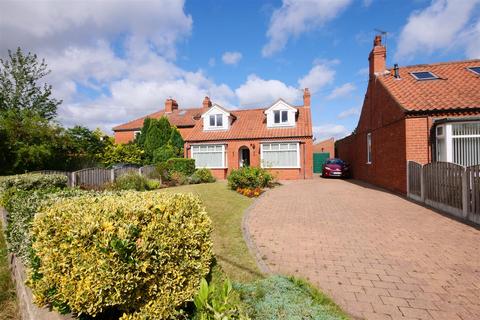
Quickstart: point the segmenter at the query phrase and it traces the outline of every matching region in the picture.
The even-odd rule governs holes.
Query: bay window
[[[221,144],[215,145],[195,145],[191,146],[191,158],[195,159],[195,164],[196,168],[225,168],[225,145]]]
[[[470,122],[459,122],[447,123],[436,126],[435,130],[436,140],[436,153],[435,151],[436,161],[441,161],[450,162],[465,166],[470,166],[480,164],[480,121],[472,121]]]
[[[284,142],[280,143],[273,142],[269,143],[261,143],[261,163],[262,167],[267,168],[300,168],[300,150],[298,142]]]

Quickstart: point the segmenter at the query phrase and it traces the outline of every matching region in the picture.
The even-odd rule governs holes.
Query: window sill
[[[262,166],[261,168],[266,169],[300,169],[302,168],[297,166],[293,167],[266,167]]]

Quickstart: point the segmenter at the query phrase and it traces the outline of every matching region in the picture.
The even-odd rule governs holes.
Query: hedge
[[[192,175],[195,171],[195,160],[187,158],[172,158],[158,165],[157,169],[160,173],[162,180],[169,180],[174,172],[181,173],[184,177],[188,177]]]
[[[200,279],[208,274],[212,257],[211,222],[198,197],[188,194],[176,194],[172,195],[155,192],[122,192],[104,194],[96,196],[85,196],[62,200],[40,212],[35,218],[32,230],[35,240],[33,247],[39,262],[29,273],[31,286],[37,303],[42,305],[48,303],[61,310],[94,316],[112,308],[119,310],[124,313],[121,319],[159,319],[174,318],[177,308],[193,297],[199,285]]]
[[[12,190],[4,200],[5,207],[8,212],[8,222],[6,235],[9,246],[9,250],[13,252],[20,257],[26,266],[30,266],[31,250],[31,227],[34,216],[39,211],[40,207],[45,206],[62,198],[77,196],[86,193],[78,189],[67,189],[49,188],[47,189],[31,190],[27,191],[23,190],[9,189]]]
[[[4,177],[0,180],[0,193],[5,193],[8,189],[13,188],[20,190],[31,190],[43,188],[50,188],[54,187],[61,188],[65,188],[67,185],[68,179],[65,175],[51,174],[22,174],[20,175],[16,175]]]

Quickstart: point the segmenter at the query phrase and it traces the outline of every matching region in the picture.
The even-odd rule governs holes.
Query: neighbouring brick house
[[[146,117],[157,118],[166,116],[172,124],[178,127],[185,142],[185,156],[196,160],[196,167],[209,168],[218,179],[225,179],[231,170],[245,165],[266,167],[280,179],[303,179],[312,177],[312,140],[313,142],[309,90],[304,90],[304,106],[293,106],[280,99],[267,108],[238,110],[228,110],[212,102],[206,97],[201,108],[189,109],[179,109],[175,100],[168,99],[165,104],[165,110],[157,112],[113,128],[116,143],[126,143],[133,140],[136,133],[140,131]]]
[[[313,147],[313,153],[329,153],[329,156],[333,158],[335,155],[335,141],[333,137],[328,139],[327,139],[314,144]]]
[[[369,82],[358,125],[353,134],[336,142],[337,156],[351,163],[354,177],[380,186],[396,192],[406,193],[406,171],[407,161],[411,160],[424,164],[434,161],[446,161],[465,165],[480,164],[480,60],[473,60],[400,67],[396,66],[392,69],[386,69],[386,49],[381,42],[381,37],[377,36],[369,58]]]

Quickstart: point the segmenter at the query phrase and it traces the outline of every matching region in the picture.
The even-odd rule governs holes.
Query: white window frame
[[[372,164],[372,136],[370,132],[368,132],[366,137],[367,153],[367,164]]]
[[[195,145],[191,145],[190,152],[190,158],[195,159],[194,156],[195,153],[215,153],[218,151],[194,151],[195,147],[204,146],[221,146],[222,148],[222,152],[221,150],[222,156],[222,166],[218,167],[210,166],[201,167],[196,164],[195,165],[196,168],[220,169],[226,169],[226,165],[227,161],[226,156],[227,158],[226,149],[226,145],[224,144],[193,144]]]
[[[284,125],[289,123],[289,111],[287,110],[273,110],[273,114],[274,122],[275,125]],[[276,122],[275,119],[275,113],[278,112],[279,116],[279,122]],[[285,114],[286,114],[286,118],[284,121],[283,116]]]
[[[136,139],[137,137],[141,132],[141,130],[135,130],[133,133],[133,138]]]
[[[435,141],[436,145],[436,161],[443,161],[447,162],[454,163],[454,146],[453,139],[472,138],[480,138],[480,134],[470,134],[454,135],[453,125],[460,125],[470,123],[480,123],[477,121],[459,121],[457,122],[452,122],[443,124],[436,127],[444,127],[444,133],[442,136],[438,136],[436,130],[436,137]],[[443,150],[438,149],[439,142],[441,139],[443,142]],[[458,163],[461,165],[466,165],[463,163]],[[471,159],[475,159],[474,155]]]
[[[281,169],[299,169],[301,168],[300,163],[300,143],[297,141],[268,141],[264,142],[260,142],[260,151],[261,157],[260,161],[261,165],[262,168]],[[296,144],[297,157],[296,158],[296,165],[292,166],[272,166],[264,163],[264,152],[270,152],[274,151],[276,152],[289,151],[293,151],[289,149],[285,150],[281,150],[279,146],[279,150],[274,150],[268,151],[264,150],[264,145],[266,144]]]
[[[210,129],[211,128],[222,128],[224,127],[223,114],[210,114],[208,118],[210,119],[208,121]],[[214,120],[214,125],[211,124],[212,116]],[[217,124],[219,123],[219,117],[221,120],[221,125]]]

